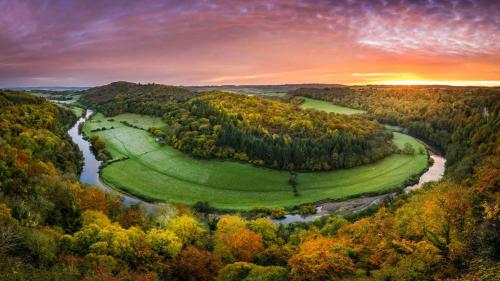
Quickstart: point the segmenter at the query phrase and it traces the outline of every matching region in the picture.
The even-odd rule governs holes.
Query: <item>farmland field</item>
[[[309,98],[304,97],[304,102],[300,107],[304,109],[313,109],[322,110],[330,113],[331,112],[341,114],[359,114],[364,113],[364,111],[340,106],[331,103],[326,101],[317,100]]]
[[[85,134],[97,134],[104,140],[114,159],[122,159],[128,156],[126,160],[115,162],[103,168],[101,177],[109,185],[115,188],[148,200],[192,204],[198,201],[209,201],[214,207],[230,209],[247,209],[255,207],[268,207],[289,206],[326,199],[340,199],[367,193],[388,191],[401,185],[412,175],[420,173],[427,166],[427,156],[422,154],[414,156],[395,154],[379,162],[350,169],[330,172],[298,173],[298,186],[299,196],[294,196],[288,181],[290,176],[289,172],[261,168],[246,164],[232,161],[206,160],[195,159],[169,146],[161,146],[147,131],[127,126],[119,121],[124,121],[145,129],[152,126],[161,128],[167,126],[160,118],[133,114],[123,114],[109,118],[97,113],[84,127]],[[395,142],[400,147],[408,141],[417,149],[422,145],[412,137],[394,132]],[[98,128],[106,128],[106,130],[91,132]],[[343,112],[349,111],[342,108]]]

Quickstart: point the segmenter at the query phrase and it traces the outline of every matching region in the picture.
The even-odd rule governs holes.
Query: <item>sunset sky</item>
[[[491,0],[445,1],[432,0],[312,1],[251,1],[239,0],[217,1],[147,1],[90,1],[0,0],[0,87],[23,86],[93,86],[120,80],[181,85],[259,84],[306,83],[376,84],[419,84],[432,83],[462,85],[500,85],[500,1]]]

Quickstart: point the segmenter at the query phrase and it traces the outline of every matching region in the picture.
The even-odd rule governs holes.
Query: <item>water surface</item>
[[[92,116],[93,110],[87,110],[85,116],[80,118],[68,132],[71,137],[73,142],[77,145],[82,152],[84,157],[84,163],[80,178],[80,182],[86,184],[95,186],[100,188],[106,192],[113,192],[122,196],[125,204],[130,205],[140,203],[146,206],[148,210],[152,210],[153,204],[144,201],[138,198],[124,194],[114,190],[102,183],[99,176],[99,172],[102,162],[97,159],[91,150],[91,146],[89,142],[84,139],[82,133],[78,132],[78,127]],[[390,196],[393,193],[369,197],[364,197],[338,202],[327,202],[322,204],[317,207],[317,214],[306,216],[302,216],[298,214],[292,214],[288,215],[283,219],[273,221],[285,224],[299,222],[308,222],[327,215],[331,213],[338,213],[352,211],[356,212],[365,209],[374,204],[379,204],[386,196]],[[442,157],[435,154],[430,156],[433,160],[433,164],[425,173],[421,175],[417,184],[405,187],[404,192],[408,193],[417,189],[421,188],[424,183],[440,180],[444,174],[446,160]]]
[[[84,163],[82,171],[80,177],[80,182],[91,185],[99,186],[103,186],[99,178],[99,168],[102,163],[102,161],[97,160],[91,150],[91,146],[89,142],[84,139],[82,134],[78,132],[78,127],[86,121],[93,114],[92,110],[87,110],[85,116],[81,117],[75,124],[68,132],[73,141],[79,148],[82,152],[84,157]]]
[[[373,196],[356,198],[338,202],[328,202],[320,204],[317,208],[317,213],[312,215],[304,216],[297,214],[286,215],[284,219],[279,220],[273,219],[273,221],[283,224],[286,224],[298,222],[309,222],[321,217],[329,215],[333,213],[342,215],[348,213],[361,211],[371,206],[380,204],[385,197],[395,195],[395,193],[389,193],[387,194]],[[420,176],[418,183],[404,188],[404,192],[407,193],[411,192],[420,188],[427,182],[439,181],[444,175],[446,159],[438,155],[434,154],[429,157],[433,159],[433,163],[425,173]]]
[[[123,202],[128,206],[139,203],[143,204],[150,211],[153,205],[140,199],[116,191],[101,182],[99,172],[102,161],[97,159],[91,150],[91,145],[88,141],[84,139],[83,134],[79,132],[78,127],[92,116],[93,112],[92,110],[87,110],[85,116],[78,119],[78,120],[75,124],[68,132],[72,140],[79,148],[83,152],[84,162],[80,177],[80,183],[96,186],[106,192],[112,192],[119,195],[123,198]]]

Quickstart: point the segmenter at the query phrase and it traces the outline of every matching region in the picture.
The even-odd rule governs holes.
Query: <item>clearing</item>
[[[305,101],[300,106],[301,108],[306,109],[311,109],[322,110],[330,113],[331,112],[341,114],[360,114],[365,113],[365,111],[339,106],[326,101],[317,100],[309,98],[303,97]]]

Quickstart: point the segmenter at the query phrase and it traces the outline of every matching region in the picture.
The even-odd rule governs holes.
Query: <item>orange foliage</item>
[[[223,264],[220,257],[208,251],[199,249],[194,247],[188,247],[182,251],[178,258],[177,265],[177,273],[182,280],[193,281],[199,280],[203,280],[207,281],[214,280],[217,275],[217,272],[222,268]]]
[[[96,188],[85,188],[80,192],[78,197],[80,205],[81,210],[83,211],[91,209],[92,210],[96,210],[100,211],[105,214],[107,214],[107,209],[105,195],[102,191]]]
[[[382,262],[388,254],[388,243],[394,235],[392,232],[393,224],[392,214],[388,213],[385,209],[381,209],[372,217],[362,219],[352,224],[346,225],[339,230],[337,238],[344,240],[346,244],[356,249],[361,253],[359,257],[364,264],[370,268],[375,268]]]
[[[329,280],[347,275],[355,270],[353,261],[351,260],[349,256],[342,252],[342,247],[332,239],[322,237],[317,239],[301,243],[299,252],[293,256],[289,261],[289,265],[292,267],[291,274],[293,280]]]
[[[246,228],[239,228],[234,231],[222,232],[216,233],[215,239],[216,241],[216,253],[220,254],[226,261],[241,261],[252,262],[255,254],[264,250],[264,246],[261,235],[254,232]]]
[[[119,221],[121,225],[125,228],[128,228],[135,225],[141,225],[144,219],[144,213],[137,207],[130,207],[120,216]]]

